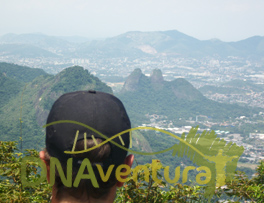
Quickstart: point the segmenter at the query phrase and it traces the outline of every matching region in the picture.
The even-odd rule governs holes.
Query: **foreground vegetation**
[[[51,186],[45,181],[33,187],[26,187],[22,188],[21,181],[21,161],[23,156],[29,156],[38,157],[38,152],[35,150],[29,149],[22,153],[17,150],[17,142],[10,141],[6,142],[0,141],[0,202],[19,202],[23,203],[34,202],[49,202],[51,195]],[[115,202],[119,203],[148,202],[209,202],[204,196],[204,186],[190,186],[179,184],[169,185],[163,181],[159,184],[155,183],[150,172],[150,177],[149,182],[145,182],[143,172],[139,172],[137,183],[130,176],[124,186],[118,190]],[[231,182],[228,182],[224,188],[218,188],[211,200],[211,202],[218,202],[223,199],[231,201],[240,202],[248,201],[253,202],[263,202],[264,196],[264,161],[259,163],[256,176],[252,179],[248,179],[244,173],[238,172],[235,177]],[[26,173],[29,181],[36,182],[40,177],[37,164],[31,163],[27,168]],[[152,165],[146,164],[146,166],[150,169]],[[161,173],[157,175],[161,179]]]

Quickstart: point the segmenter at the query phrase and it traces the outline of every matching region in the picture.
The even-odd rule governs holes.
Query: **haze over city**
[[[32,0],[18,1],[20,0],[6,1],[2,0],[0,8],[0,36],[9,33],[21,34],[24,33],[34,33],[38,32],[49,35],[58,36],[70,36],[74,35],[83,36],[92,39],[97,39],[111,37],[130,31],[152,31],[177,30],[201,40],[217,38],[223,41],[236,41],[257,35],[264,36],[264,27],[262,25],[264,18],[263,7],[264,9],[264,2],[261,0],[248,1],[250,0],[218,0],[214,1],[208,0],[203,0],[199,1],[193,0],[168,0],[164,1],[158,0],[146,0],[142,1],[136,0],[132,1],[116,0],[107,1],[107,0],[94,1],[88,0],[80,0],[76,1],[68,0],[45,0],[36,1]]]

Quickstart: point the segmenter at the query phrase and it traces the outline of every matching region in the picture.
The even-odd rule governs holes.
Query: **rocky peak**
[[[144,80],[144,77],[146,77],[142,72],[140,68],[135,69],[131,74],[130,74],[126,80],[122,90],[122,92],[129,91],[136,91],[138,88],[141,80]]]
[[[151,74],[150,76],[150,80],[153,88],[157,90],[158,89],[162,88],[163,86],[164,81],[162,73],[160,69],[154,69]]]
[[[151,74],[150,77],[152,83],[162,83],[164,81],[162,73],[160,69],[154,69]]]

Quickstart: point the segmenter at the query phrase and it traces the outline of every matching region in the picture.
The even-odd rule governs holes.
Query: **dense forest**
[[[237,172],[232,180],[227,182],[225,187],[217,188],[213,195],[206,197],[204,194],[206,186],[198,185],[194,183],[191,185],[183,185],[178,182],[173,184],[169,184],[164,180],[163,175],[159,169],[157,175],[161,182],[157,184],[153,179],[151,164],[147,164],[145,165],[150,171],[148,183],[145,180],[144,171],[139,171],[137,181],[133,180],[133,176],[129,176],[123,187],[118,189],[115,201],[117,203],[130,203],[147,202],[151,203],[155,202],[159,203],[164,202],[208,202],[209,200],[212,202],[220,202],[224,200],[228,200],[228,202],[244,202],[246,201],[262,203],[264,198],[264,160],[258,164],[257,172],[254,178],[250,179],[242,172]],[[21,168],[22,158],[25,156],[38,157],[38,151],[31,149],[27,149],[25,153],[21,153],[17,146],[17,142],[6,142],[0,141],[0,202],[18,202],[22,203],[35,202],[41,203],[50,202],[51,196],[51,187],[45,179],[39,184],[33,184],[40,179],[40,168],[37,162],[31,162],[26,165],[25,172],[27,180],[33,186],[22,187],[21,178]]]

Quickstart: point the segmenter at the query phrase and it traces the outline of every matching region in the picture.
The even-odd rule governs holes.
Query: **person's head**
[[[46,149],[40,152],[40,157],[45,163],[47,167],[47,177],[49,181],[53,174],[52,169],[50,172],[52,157],[58,159],[67,178],[67,161],[71,159],[72,174],[72,182],[71,186],[65,186],[60,174],[55,169],[55,183],[53,187],[53,202],[110,202],[114,200],[116,188],[122,186],[122,182],[117,181],[115,174],[115,170],[119,165],[124,164],[131,166],[133,162],[133,155],[127,156],[127,152],[125,149],[129,147],[130,139],[129,132],[124,133],[119,136],[117,134],[122,132],[131,128],[130,121],[123,105],[120,100],[112,95],[105,93],[93,91],[80,91],[68,93],[63,95],[53,104],[47,120],[46,135]],[[83,178],[78,183],[76,188],[75,181],[81,174]],[[92,180],[91,176],[95,176],[97,184]],[[85,169],[81,172],[78,171],[85,165]],[[87,163],[93,169],[91,170],[87,167]],[[109,171],[109,177],[107,180],[107,173]],[[88,150],[93,147],[95,149]]]

